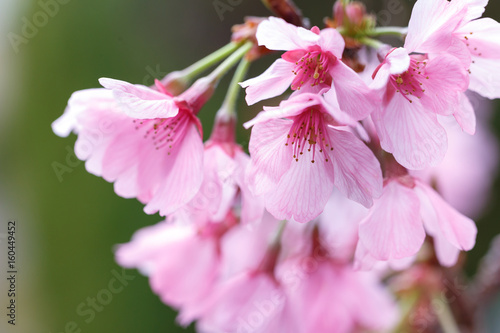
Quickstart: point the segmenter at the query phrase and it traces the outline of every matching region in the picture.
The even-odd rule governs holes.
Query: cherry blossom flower
[[[488,198],[492,187],[492,183],[499,163],[499,146],[489,127],[493,110],[490,102],[478,96],[471,95],[471,100],[475,101],[475,108],[482,111],[478,115],[478,129],[475,135],[471,136],[463,133],[458,124],[450,119],[445,123],[441,121],[445,127],[450,140],[448,153],[441,164],[435,167],[412,172],[416,177],[434,185],[445,200],[464,214],[471,217],[479,217],[482,211],[488,202]]]
[[[167,215],[173,212],[193,198],[200,186],[203,178],[203,147],[201,135],[201,124],[195,115],[211,94],[214,86],[206,81],[200,80],[178,97],[174,97],[166,91],[161,83],[157,82],[157,90],[112,79],[100,79],[101,84],[110,90],[92,89],[74,93],[63,116],[54,122],[53,127],[56,134],[66,136],[72,131],[79,135],[74,149],[77,157],[86,161],[86,167],[89,172],[115,183],[115,192],[122,197],[135,198],[146,204],[145,211],[150,214],[159,211],[161,215]]]
[[[279,219],[294,219],[300,222],[307,222],[315,218],[321,213],[335,186],[346,196],[366,206],[371,206],[373,197],[380,195],[382,179],[380,164],[365,144],[353,134],[332,125],[341,125],[334,118],[340,113],[324,102],[320,96],[315,94],[301,94],[289,100],[282,102],[278,108],[267,108],[254,119],[246,124],[247,128],[253,125],[249,148],[252,160],[249,170],[249,180],[255,195],[263,197],[267,210]]]
[[[461,214],[443,200],[439,194],[427,184],[410,176],[399,176],[386,179],[383,193],[380,199],[376,200],[368,215],[361,223],[359,229],[359,246],[361,247],[357,253],[357,258],[361,263],[365,260],[374,260],[387,261],[407,258],[415,255],[420,249],[424,241],[426,233],[435,238],[436,254],[442,265],[451,266],[456,262],[459,252],[471,250],[475,243],[477,229],[473,221]]]
[[[341,61],[345,43],[342,37],[335,29],[329,28],[320,30],[316,26],[310,30],[294,26],[278,18],[271,17],[259,25],[256,36],[259,44],[271,50],[282,50],[287,51],[262,74],[258,77],[247,80],[241,84],[246,90],[246,101],[250,105],[262,100],[280,95],[290,87],[294,91],[304,93],[323,93],[332,90],[330,98],[338,103],[341,109],[357,120],[365,118],[370,112],[377,97],[359,77],[356,73]]]
[[[451,55],[443,54],[437,57],[430,58],[425,55],[410,54],[411,50],[403,48],[396,48],[391,51],[373,74],[375,79],[373,86],[378,87],[383,95],[382,105],[372,115],[383,149],[393,154],[399,163],[409,169],[422,169],[429,166],[435,166],[443,159],[447,149],[447,138],[445,130],[438,121],[438,115],[447,116],[457,112],[463,126],[469,129],[469,124],[464,121],[470,120],[470,112],[474,113],[467,102],[462,100],[461,96],[468,86],[468,76],[460,61]]]
[[[285,292],[291,312],[291,318],[301,318],[295,322],[296,329],[292,332],[299,332],[303,333],[312,332],[325,333],[330,332],[347,333],[362,330],[385,332],[395,325],[398,315],[398,311],[395,301],[380,282],[379,278],[374,272],[362,272],[354,271],[350,264],[336,262],[327,258],[317,259],[302,256],[290,259],[280,266],[278,274],[284,280]]]
[[[445,52],[452,54],[461,60],[463,65],[468,71],[470,75],[470,89],[482,95],[491,99],[500,97],[500,80],[496,74],[500,69],[500,24],[491,18],[481,18],[488,0],[463,0],[451,1],[441,0],[437,1],[429,0],[419,0],[415,4],[409,24],[408,38],[411,42],[407,46],[414,51],[434,54]]]

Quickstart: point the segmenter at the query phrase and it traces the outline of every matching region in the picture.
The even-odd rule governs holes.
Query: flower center
[[[427,60],[422,60],[416,59],[412,56],[408,70],[401,74],[391,75],[390,82],[396,90],[396,92],[402,94],[411,104],[416,96],[419,100],[424,95],[425,91],[423,82],[424,82],[430,78],[426,73]]]
[[[309,84],[313,87],[325,83],[327,84],[331,83],[331,76],[329,73],[330,56],[320,51],[309,51],[296,62],[293,72],[295,76],[291,86],[292,90],[300,90],[304,84]]]
[[[175,148],[177,143],[182,140],[187,129],[191,122],[192,117],[188,111],[180,109],[178,114],[174,117],[170,118],[144,119],[134,119],[135,129],[142,132],[144,139],[150,139],[157,150],[165,148],[168,149],[168,155],[170,155],[173,148]]]
[[[293,123],[287,136],[287,140],[285,146],[293,146],[293,158],[298,162],[300,156],[304,155],[304,150],[307,149],[307,151],[311,157],[311,162],[315,164],[316,152],[317,148],[319,153],[323,153],[326,162],[330,161],[328,152],[333,150],[323,115],[319,110],[312,109],[308,112],[304,112],[293,119]]]

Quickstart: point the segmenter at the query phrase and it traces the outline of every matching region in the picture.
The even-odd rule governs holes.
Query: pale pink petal
[[[292,25],[280,18],[273,17],[269,17],[269,19],[260,23],[257,30],[256,37],[259,45],[263,45],[270,50],[282,50],[286,51],[298,49],[304,49],[316,43],[321,38],[316,34],[303,28]]]
[[[116,259],[119,264],[128,268],[137,268],[150,277],[150,281],[153,291],[159,295],[163,302],[169,305],[178,307],[189,302],[195,302],[205,296],[212,288],[219,263],[215,241],[209,238],[201,238],[197,229],[193,224],[177,224],[162,222],[156,225],[139,230],[133,237],[131,242],[119,246],[116,252]],[[186,264],[186,258],[191,258],[190,264]]]
[[[201,332],[244,332],[244,325],[253,318],[254,313],[258,313],[263,306],[270,311],[256,327],[259,330],[265,327],[273,317],[279,314],[282,310],[285,298],[280,289],[268,274],[254,274],[244,273],[233,278],[220,286],[206,299],[196,308],[186,309],[182,309],[178,320],[185,325],[196,317],[200,317],[196,325]]]
[[[460,250],[469,251],[474,247],[476,238],[477,230],[475,223],[470,219],[461,214],[442,199],[440,195],[427,185],[421,182],[418,182],[418,190],[423,192],[418,195],[423,195],[427,196],[434,211],[425,215],[426,220],[426,226],[428,226],[434,230],[438,230],[442,233],[444,238],[451,244]]]
[[[476,130],[476,118],[475,113],[473,107],[468,98],[464,93],[460,93],[460,102],[459,106],[455,109],[454,116],[458,124],[459,124],[463,131],[471,135],[474,135]]]
[[[180,110],[172,97],[147,87],[139,85],[134,85],[123,81],[105,78],[102,78],[98,81],[106,88],[112,90],[115,97],[124,110],[130,117],[138,119],[145,119],[168,118],[176,116]]]
[[[172,244],[182,243],[187,239],[195,237],[197,230],[190,225],[186,224],[182,225],[178,225],[165,222],[161,222],[152,226],[146,227],[139,230],[134,234],[130,242],[125,244],[121,244],[117,246],[115,256],[119,265],[128,268],[136,268],[148,275],[155,271],[157,260],[163,256],[164,252],[159,250],[166,247],[172,246]]]
[[[470,52],[472,59],[472,64],[470,64],[470,89],[477,92],[482,95],[491,99],[500,98],[500,80],[497,74],[500,67],[500,24],[494,20],[489,18],[484,18],[470,22],[461,28],[456,32],[456,36],[464,42]]]
[[[463,66],[463,67],[467,69],[470,68],[472,59],[471,57],[471,53],[469,49],[465,43],[460,39],[458,38],[454,38],[450,46],[444,53],[449,54],[459,59]]]
[[[368,215],[369,210],[358,203],[345,197],[340,191],[334,190],[332,195],[327,203],[323,212],[319,217],[317,221],[321,234],[326,246],[329,250],[329,255],[335,258],[346,261],[350,260],[358,242],[358,226],[360,221]]]
[[[421,99],[422,105],[429,111],[444,115],[450,115],[459,104],[459,92],[465,92],[469,84],[468,74],[460,61],[451,55],[443,54],[428,61],[425,69],[428,79],[424,80],[422,87],[425,91]]]
[[[354,332],[356,325],[355,318],[355,314],[351,312],[350,303],[353,295],[352,294],[356,292],[351,283],[347,284],[341,278],[342,272],[337,272],[333,265],[328,262],[316,263],[315,269],[310,271],[301,268],[301,263],[299,259],[294,261],[286,262],[280,273],[287,289],[294,318],[301,318],[296,323],[299,332],[326,332],[345,333]],[[362,308],[358,308],[358,311],[363,311],[362,304],[357,304]],[[331,302],[334,296],[335,301]]]
[[[78,126],[78,137],[75,143],[75,153],[78,158],[82,160],[86,160],[86,167],[89,172],[102,177],[103,169],[103,159],[110,145],[117,136],[127,137],[127,143],[130,138],[136,138],[137,144],[144,143],[146,140],[138,140],[142,135],[135,131],[132,119],[125,115],[116,104],[112,102],[95,104],[90,99],[88,105],[83,104],[80,106],[82,109],[77,118]],[[129,159],[133,158],[133,148],[123,153],[128,156],[124,159]]]
[[[452,33],[459,25],[467,13],[467,7],[463,4],[456,3],[455,1],[450,2],[445,0],[418,0],[414,5],[410,20],[408,27],[408,34],[406,38],[404,47],[410,52],[429,53],[437,53],[445,50],[452,44]]]
[[[408,169],[422,169],[426,167],[439,164],[446,152],[447,148],[447,139],[446,132],[438,122],[437,117],[434,113],[426,112],[418,100],[415,100],[411,103],[398,93],[391,100],[384,111],[375,113],[373,119],[377,127],[381,140],[382,148],[387,151],[393,153],[397,161]]]
[[[203,238],[194,236],[192,239],[187,239],[183,243],[173,244],[168,248],[162,249],[161,254],[162,254],[157,263],[157,268],[150,277],[150,282],[152,290],[159,295],[161,299],[164,303],[175,307],[188,306],[189,304],[198,302],[210,294],[213,289],[217,275],[219,266],[219,262],[217,244],[215,239]],[[190,258],[188,263],[185,258]]]
[[[355,295],[353,298],[362,299],[364,300],[362,304],[354,304],[352,311],[357,316],[357,321],[362,327],[366,327],[378,332],[387,332],[398,323],[400,313],[396,302],[394,298],[387,289],[380,281],[376,274],[369,272],[358,272],[350,271],[350,274],[345,274],[346,284],[350,282],[355,285],[352,288]],[[362,306],[363,311],[359,311],[360,306]]]
[[[257,198],[251,193],[249,185],[245,180],[245,172],[250,163],[250,157],[243,152],[237,152],[235,156],[235,161],[237,165],[235,176],[235,181],[239,187],[241,194],[241,224],[254,224],[260,221],[263,217],[265,205],[261,198]]]
[[[62,116],[52,123],[52,128],[55,134],[61,137],[66,137],[73,131],[78,134],[80,127],[78,121],[78,116],[90,107],[103,110],[110,109],[118,109],[112,93],[108,90],[104,89],[88,89],[73,93],[68,103],[68,106]]]
[[[252,105],[262,100],[274,97],[283,94],[289,87],[293,80],[293,74],[294,64],[288,62],[282,59],[278,59],[263,73],[259,76],[245,81],[240,84],[243,88],[246,88],[246,96],[245,98],[248,105]]]
[[[500,75],[496,74],[500,72],[500,61],[497,59],[487,59],[476,57],[473,64],[471,64],[470,84],[469,89],[487,98],[492,99],[500,98]]]
[[[391,75],[404,73],[409,68],[410,64],[410,57],[408,51],[404,48],[396,48],[390,52],[387,56],[385,60],[390,66],[390,70],[389,71]]]
[[[368,147],[351,133],[329,128],[330,135],[332,139],[333,151],[333,155],[332,162],[334,170],[334,182],[336,187],[345,195],[349,198],[362,204],[367,207],[371,206],[373,202],[373,198],[379,197],[382,192],[382,174],[379,162]]]
[[[299,115],[307,109],[316,106],[323,108],[323,100],[320,95],[307,93],[302,93],[291,97],[290,99],[282,101],[279,107],[264,107],[265,111],[261,112],[253,119],[245,123],[244,127],[248,129],[256,124],[266,122],[273,119],[288,118]],[[325,111],[334,108],[329,105],[325,105]]]
[[[343,58],[342,57],[345,45],[345,41],[339,32],[335,29],[327,28],[320,31],[320,38],[318,44],[322,49],[330,52],[339,59]]]
[[[187,130],[182,142],[176,152],[169,156],[167,155],[164,160],[165,165],[168,169],[168,173],[164,179],[159,179],[157,192],[144,209],[146,213],[151,214],[155,213],[159,211],[161,216],[165,216],[170,214],[194,197],[201,185],[203,177],[203,173],[201,171],[203,167],[203,145],[200,136],[196,127],[191,125]],[[169,157],[172,162],[169,164]]]
[[[219,222],[225,219],[236,198],[238,187],[234,179],[237,167],[235,160],[230,156],[226,152],[219,144],[211,144],[205,148],[203,163],[203,182],[198,192],[186,207],[191,213],[199,213],[207,216],[213,222]]]
[[[393,180],[387,183],[380,199],[376,200],[372,208],[369,216],[360,224],[359,233],[360,241],[374,259],[381,260],[400,259],[414,255],[418,252],[424,241],[425,237],[425,233],[420,216],[420,206],[418,197],[413,190],[402,185],[398,182]]]
[[[255,195],[259,196],[266,192],[270,191],[279,181],[283,175],[290,167],[293,160],[291,157],[293,154],[292,147],[286,147],[285,145],[292,121],[288,120],[278,119],[255,125],[252,130],[249,146],[252,161],[248,171],[250,182],[250,187]]]
[[[488,4],[489,0],[456,0],[456,1],[465,3],[466,4],[468,9],[466,17],[465,16],[464,21],[470,21],[475,19],[481,17],[485,10],[486,5]]]
[[[267,193],[264,197],[267,210],[278,219],[293,219],[298,222],[309,222],[318,216],[323,210],[333,190],[334,180],[333,181],[334,167],[332,161],[327,162],[322,158],[317,158],[314,163],[310,162],[312,157],[306,153],[297,160],[299,161],[293,161],[289,169],[285,171],[275,189]],[[289,159],[292,160],[290,151]]]
[[[345,64],[339,60],[334,66],[331,71],[333,79],[333,86],[336,91],[337,100],[341,110],[345,112],[356,120],[361,120],[365,118],[373,111],[374,107],[379,101],[378,94],[371,90],[357,74]]]
[[[364,246],[361,242],[358,242],[355,253],[354,263],[353,268],[360,271],[378,271],[383,272],[389,269],[396,271],[402,271],[408,269],[416,260],[418,254],[400,259],[380,260],[375,259],[370,253]]]

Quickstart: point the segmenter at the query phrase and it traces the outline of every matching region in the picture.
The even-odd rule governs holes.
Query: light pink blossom
[[[386,179],[383,194],[375,203],[367,217],[361,222],[359,230],[359,240],[361,249],[357,251],[357,258],[363,267],[363,260],[375,260],[386,261],[404,259],[415,255],[420,249],[427,234],[435,238],[436,242],[436,254],[441,263],[446,266],[451,266],[456,262],[459,252],[471,250],[475,243],[477,229],[473,221],[461,214],[442,199],[440,195],[428,185],[421,181],[410,176],[399,176]]]
[[[412,173],[425,181],[434,185],[445,200],[467,216],[479,217],[488,201],[496,171],[499,164],[499,148],[498,143],[488,126],[491,120],[491,103],[478,96],[471,96],[476,108],[481,111],[478,115],[478,130],[474,136],[463,133],[459,126],[451,120],[444,123],[450,141],[448,153],[441,164],[435,167]]]
[[[349,264],[340,264],[326,258],[322,260],[314,260],[314,258],[298,257],[289,260],[280,266],[278,274],[284,282],[285,290],[292,318],[298,318],[295,323],[296,332],[307,333],[311,332],[326,333],[330,332],[347,333],[363,330],[382,332],[389,330],[397,322],[398,312],[396,304],[392,297],[380,282],[376,274],[372,272],[355,272]]]
[[[293,91],[321,93],[331,90],[331,99],[337,101],[341,109],[357,120],[365,118],[372,109],[373,103],[377,101],[377,97],[359,77],[356,73],[341,61],[345,43],[341,35],[335,29],[329,28],[321,30],[315,27],[310,30],[294,26],[279,18],[271,17],[259,25],[256,36],[259,44],[271,50],[279,50],[288,51],[277,60],[261,75],[241,83],[242,87],[246,88],[246,101],[250,105],[262,100],[280,95],[290,87]]]
[[[278,108],[267,108],[245,126],[253,126],[249,147],[252,160],[249,170],[249,180],[255,195],[263,197],[267,210],[278,219],[294,219],[300,222],[307,222],[315,218],[321,213],[335,186],[346,196],[366,206],[371,206],[373,197],[380,195],[382,177],[379,163],[367,146],[353,134],[333,125],[340,125],[335,119],[338,112],[323,101],[318,94],[300,94],[287,101],[283,101]]]
[[[203,147],[201,133],[201,124],[195,115],[211,94],[214,87],[201,79],[178,97],[171,96],[158,81],[157,90],[112,79],[101,79],[100,81],[107,89],[91,89],[74,93],[63,116],[54,122],[53,127],[55,133],[65,137],[73,130],[78,136],[75,148],[76,157],[86,161],[86,167],[89,172],[115,183],[115,193],[126,198],[136,198],[146,204],[145,211],[150,214],[159,211],[161,215],[167,215],[173,212],[193,198],[200,186],[203,178]]]
[[[488,0],[457,0],[453,1],[439,0],[419,0],[415,4],[409,24],[408,33],[408,38],[411,42],[404,45],[416,52],[435,54],[446,52],[455,56],[462,61],[464,67],[470,75],[470,89],[484,96],[492,99],[500,97],[500,80],[496,74],[500,69],[500,24],[491,18],[481,18]]]
[[[447,138],[445,130],[438,121],[438,115],[448,116],[458,112],[463,126],[468,128],[469,124],[464,121],[471,118],[463,114],[463,101],[460,94],[468,88],[468,76],[460,61],[451,55],[445,54],[436,57],[430,58],[425,55],[410,54],[411,50],[403,48],[397,48],[390,51],[374,73],[374,87],[379,87],[383,97],[382,104],[372,115],[383,149],[393,154],[396,159],[400,164],[409,169],[422,169],[429,166],[434,166],[441,162],[447,150]]]
[[[116,253],[116,259],[119,264],[127,268],[137,268],[150,278],[150,283],[154,292],[159,295],[163,302],[176,308],[180,308],[195,304],[211,293],[220,270],[220,255],[219,251],[220,239],[236,222],[233,215],[229,214],[223,222],[214,223],[208,220],[196,224],[191,221],[184,221],[177,216],[153,226],[139,230],[133,237],[131,242],[118,246]]]

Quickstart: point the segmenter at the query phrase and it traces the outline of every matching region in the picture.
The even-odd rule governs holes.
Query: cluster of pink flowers
[[[196,320],[199,332],[285,332],[289,333],[387,331],[399,323],[400,307],[384,282],[389,272],[400,271],[426,260],[420,248],[431,248],[441,266],[455,266],[461,252],[474,248],[477,230],[474,222],[456,209],[475,210],[469,204],[487,190],[489,174],[496,164],[495,150],[482,133],[475,137],[476,119],[468,90],[492,99],[500,97],[500,23],[488,18],[481,18],[487,0],[417,0],[407,29],[400,29],[405,44],[395,48],[371,38],[380,34],[360,3],[336,2],[334,18],[325,29],[297,27],[278,17],[252,18],[231,44],[198,65],[172,74],[150,87],[104,78],[99,81],[104,88],[74,92],[63,116],[53,123],[53,131],[61,136],[77,133],[75,151],[89,172],[114,183],[115,193],[125,198],[136,198],[145,205],[145,213],[163,215],[166,220],[137,232],[129,243],[118,246],[115,259],[124,267],[136,268],[149,277],[152,289],[167,304],[179,310],[178,322],[185,326]],[[243,125],[251,130],[248,156],[236,140],[236,91],[245,87],[248,105],[286,94],[278,106],[266,106],[255,118]],[[202,125],[197,115],[212,95],[221,77],[240,61],[225,102],[219,110],[209,139],[204,144]],[[284,51],[261,76],[242,81],[249,64],[265,51]],[[192,79],[204,69],[226,58],[212,73],[190,84]],[[477,173],[460,173],[464,165]],[[365,30],[349,36],[354,26]],[[469,160],[473,153],[477,164]]]

